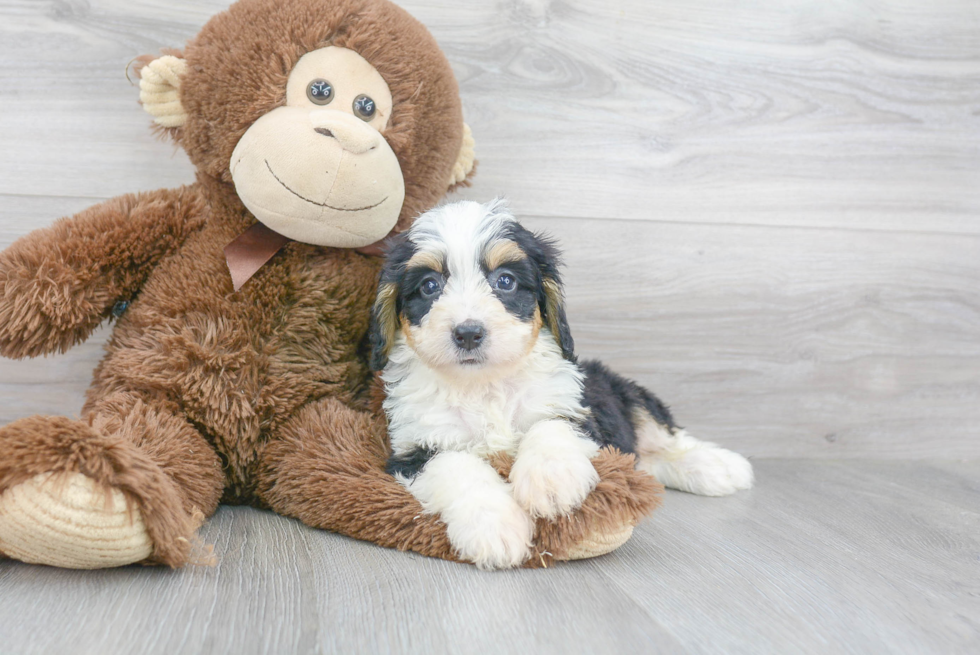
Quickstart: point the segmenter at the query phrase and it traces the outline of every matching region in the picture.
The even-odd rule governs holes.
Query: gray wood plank
[[[428,25],[452,60],[478,144],[480,175],[463,196],[481,200],[503,192],[533,227],[549,229],[567,245],[570,313],[581,353],[601,358],[661,393],[693,432],[750,454],[781,457],[980,458],[980,270],[980,128],[980,5],[966,0],[812,3],[540,0],[480,4],[411,0],[401,4]],[[256,510],[224,507],[202,533],[222,558],[217,567],[71,572],[0,561],[0,650],[14,652],[511,652],[977,652],[980,627],[980,469],[975,462],[759,461],[759,488],[724,500],[677,495],[614,556],[543,571],[490,574],[359,543]],[[181,45],[227,0],[0,0],[0,245],[107,196],[191,182],[193,171],[184,153],[154,139],[122,70],[134,55]],[[108,331],[66,355],[27,362],[0,361],[0,423],[34,413],[75,414]]]
[[[533,217],[525,223],[559,236],[566,249],[569,318],[580,356],[602,358],[609,366],[646,384],[671,405],[680,423],[702,436],[756,456],[874,457],[980,457],[980,238],[964,236],[835,231],[743,226],[700,226],[622,221],[544,219]]]
[[[513,3],[505,6],[411,1],[405,6],[430,26],[456,66],[468,115],[480,142],[481,175],[464,196],[482,200],[502,191],[531,222],[560,236],[570,252],[570,305],[580,349],[657,388],[696,432],[757,456],[967,457],[980,453],[977,307],[980,138],[980,38],[980,7],[968,2],[858,4],[846,2],[817,9],[807,3],[685,3],[683,7],[639,0]],[[0,71],[5,81],[0,113],[0,245],[107,196],[191,181],[193,171],[184,153],[154,139],[122,70],[134,54],[180,44],[226,2],[6,1],[0,3]],[[31,362],[0,362],[0,421],[37,412],[75,412],[106,333],[66,356]]]
[[[975,176],[980,162],[980,38],[980,6],[970,1],[839,3],[820,8],[806,1],[721,3],[704,0],[679,4],[632,0],[522,1],[505,4],[413,0],[403,5],[428,24],[454,63],[482,163],[477,185],[464,195],[482,198],[501,191],[521,201],[530,213],[547,216],[607,217],[692,222],[854,227],[977,234],[980,193]],[[191,179],[191,167],[181,153],[169,159],[169,147],[153,141],[122,71],[133,56],[183,44],[225,1],[179,2],[114,0],[34,2],[8,0],[0,5],[3,40],[0,61],[6,92],[0,96],[0,133],[7,162],[0,171],[0,193],[108,197],[130,190],[169,186]]]
[[[218,565],[173,571],[140,567],[81,573],[0,561],[0,650],[21,653],[317,652],[552,653],[586,652],[787,653],[971,653],[980,646],[980,463],[758,460],[759,485],[752,491],[717,500],[669,492],[664,507],[639,527],[629,544],[609,556],[545,570],[486,573],[468,567],[377,548],[253,509],[224,507],[201,533],[221,557]]]
[[[668,509],[650,523],[659,526],[657,544],[666,561],[654,571],[634,549],[607,571],[611,580],[646,607],[658,607],[657,619],[687,633],[693,650],[704,652],[816,652],[823,643],[829,652],[973,652],[980,644],[980,562],[977,555],[980,524],[977,481],[970,472],[976,464],[958,466],[955,472],[925,463],[761,462],[757,462],[760,485],[751,495],[709,503],[678,493],[668,497]],[[961,488],[932,493],[932,481],[954,476]],[[661,585],[690,591],[680,601],[664,602]]]
[[[751,455],[769,457],[980,458],[980,237],[802,229],[761,226],[722,226],[528,217],[526,224],[559,237],[566,250],[569,318],[580,356],[601,358],[613,368],[646,384],[670,403],[679,421],[695,434]],[[76,414],[109,330],[104,327],[88,342],[64,355],[26,361],[0,360],[0,423],[36,413]],[[16,204],[26,215],[52,215],[86,205],[86,199],[16,198]],[[0,245],[12,235],[0,231]]]

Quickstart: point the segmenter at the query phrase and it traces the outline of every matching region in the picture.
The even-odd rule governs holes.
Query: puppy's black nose
[[[483,325],[476,321],[468,320],[461,323],[454,328],[452,334],[454,341],[459,348],[469,351],[474,349],[480,346],[485,336],[485,330]]]

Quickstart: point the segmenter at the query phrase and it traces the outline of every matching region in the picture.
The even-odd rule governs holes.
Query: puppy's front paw
[[[578,508],[598,483],[599,477],[590,460],[599,451],[596,444],[575,434],[567,423],[562,421],[547,421],[532,428],[522,443],[509,477],[512,484],[514,498],[531,516],[551,519],[568,514]]]
[[[450,541],[462,559],[473,562],[480,569],[496,569],[517,567],[529,557],[534,531],[534,522],[510,496],[497,497],[491,502],[473,504],[464,516],[456,512],[453,520],[447,520],[447,531]]]
[[[426,512],[439,514],[445,525],[450,542],[460,557],[484,569],[516,567],[529,557],[535,524],[513,498],[508,483],[484,460],[470,453],[448,451],[436,454],[413,480],[401,479]]]

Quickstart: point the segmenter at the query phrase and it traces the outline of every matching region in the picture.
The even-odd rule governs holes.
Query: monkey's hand
[[[149,273],[165,255],[177,248],[202,222],[201,202],[193,187],[120,196],[58,221],[50,227],[31,232],[0,253],[0,354],[14,359],[64,351],[86,339],[97,326],[110,315],[116,302],[130,298],[139,290]]]

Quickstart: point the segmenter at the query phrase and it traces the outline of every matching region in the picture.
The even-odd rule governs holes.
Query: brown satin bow
[[[257,222],[224,247],[224,252],[233,283],[233,287],[236,292],[267,262],[292,239],[272,230],[259,222]],[[371,256],[380,256],[384,253],[383,245],[386,240],[395,233],[394,229],[388,236],[378,242],[356,249],[360,253]]]
[[[291,240],[267,227],[261,222],[257,222],[224,247],[224,251],[228,267],[232,278],[234,291],[238,291],[259,269]]]

